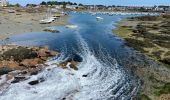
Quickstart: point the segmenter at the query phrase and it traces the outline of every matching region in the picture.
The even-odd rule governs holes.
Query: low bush
[[[0,55],[3,57],[3,60],[10,60],[12,57],[14,60],[15,61],[22,61],[23,59],[27,59],[36,58],[38,56],[36,52],[30,49],[23,47],[17,47],[19,48],[15,48],[7,51],[2,54],[4,55]]]

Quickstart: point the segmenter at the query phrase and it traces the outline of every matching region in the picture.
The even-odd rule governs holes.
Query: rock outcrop
[[[39,66],[40,64],[44,64],[46,60],[50,57],[56,56],[57,54],[58,53],[54,51],[50,51],[48,48],[42,47],[28,47],[12,45],[6,45],[4,46],[0,46],[0,75],[7,74],[12,71],[17,70],[25,70],[30,71],[29,73],[35,74],[35,72]],[[34,70],[31,70],[32,69]]]

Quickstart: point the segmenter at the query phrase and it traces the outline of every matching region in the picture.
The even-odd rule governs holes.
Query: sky
[[[110,5],[124,5],[139,6],[145,6],[160,5],[170,5],[170,0],[56,0],[59,1],[69,1],[78,3],[87,4],[95,4]],[[43,1],[57,1],[55,0],[8,0],[9,2],[13,4],[18,3],[22,4],[20,5],[25,5],[29,3],[38,4]]]

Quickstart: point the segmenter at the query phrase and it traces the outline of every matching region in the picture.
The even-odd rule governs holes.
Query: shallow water
[[[48,45],[51,49],[60,51],[61,54],[51,59],[47,62],[50,66],[45,69],[40,73],[38,75],[32,76],[27,80],[19,83],[9,85],[8,89],[4,89],[4,92],[0,94],[0,100],[32,100],[30,99],[39,100],[76,100],[127,100],[134,96],[137,92],[138,88],[138,81],[132,76],[128,74],[126,70],[125,71],[122,65],[123,61],[129,54],[130,49],[125,46],[123,41],[119,38],[112,34],[112,29],[114,24],[119,21],[123,18],[128,17],[127,15],[115,15],[111,16],[105,15],[97,15],[104,18],[104,20],[97,21],[95,17],[89,14],[75,13],[70,13],[70,23],[77,25],[79,27],[75,29],[68,29],[62,26],[60,27],[53,27],[60,31],[60,33],[49,33],[45,32],[33,33],[28,33],[20,35],[9,37],[11,38],[5,42],[9,43],[13,43],[21,45],[32,45],[30,46]],[[57,67],[57,64],[76,54],[80,56],[84,59],[78,66],[78,71],[71,69],[62,69]],[[30,86],[27,82],[44,77],[45,81],[36,85]],[[84,74],[88,77],[83,77]]]

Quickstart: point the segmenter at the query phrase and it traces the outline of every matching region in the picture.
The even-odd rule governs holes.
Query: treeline
[[[8,4],[7,7],[20,7],[22,6],[18,3],[14,4]]]
[[[78,5],[82,6],[84,4],[79,4],[68,1],[69,2],[61,1],[62,2],[54,1],[46,1],[48,2],[43,1],[39,4],[42,5],[68,5],[66,4],[71,5]]]

